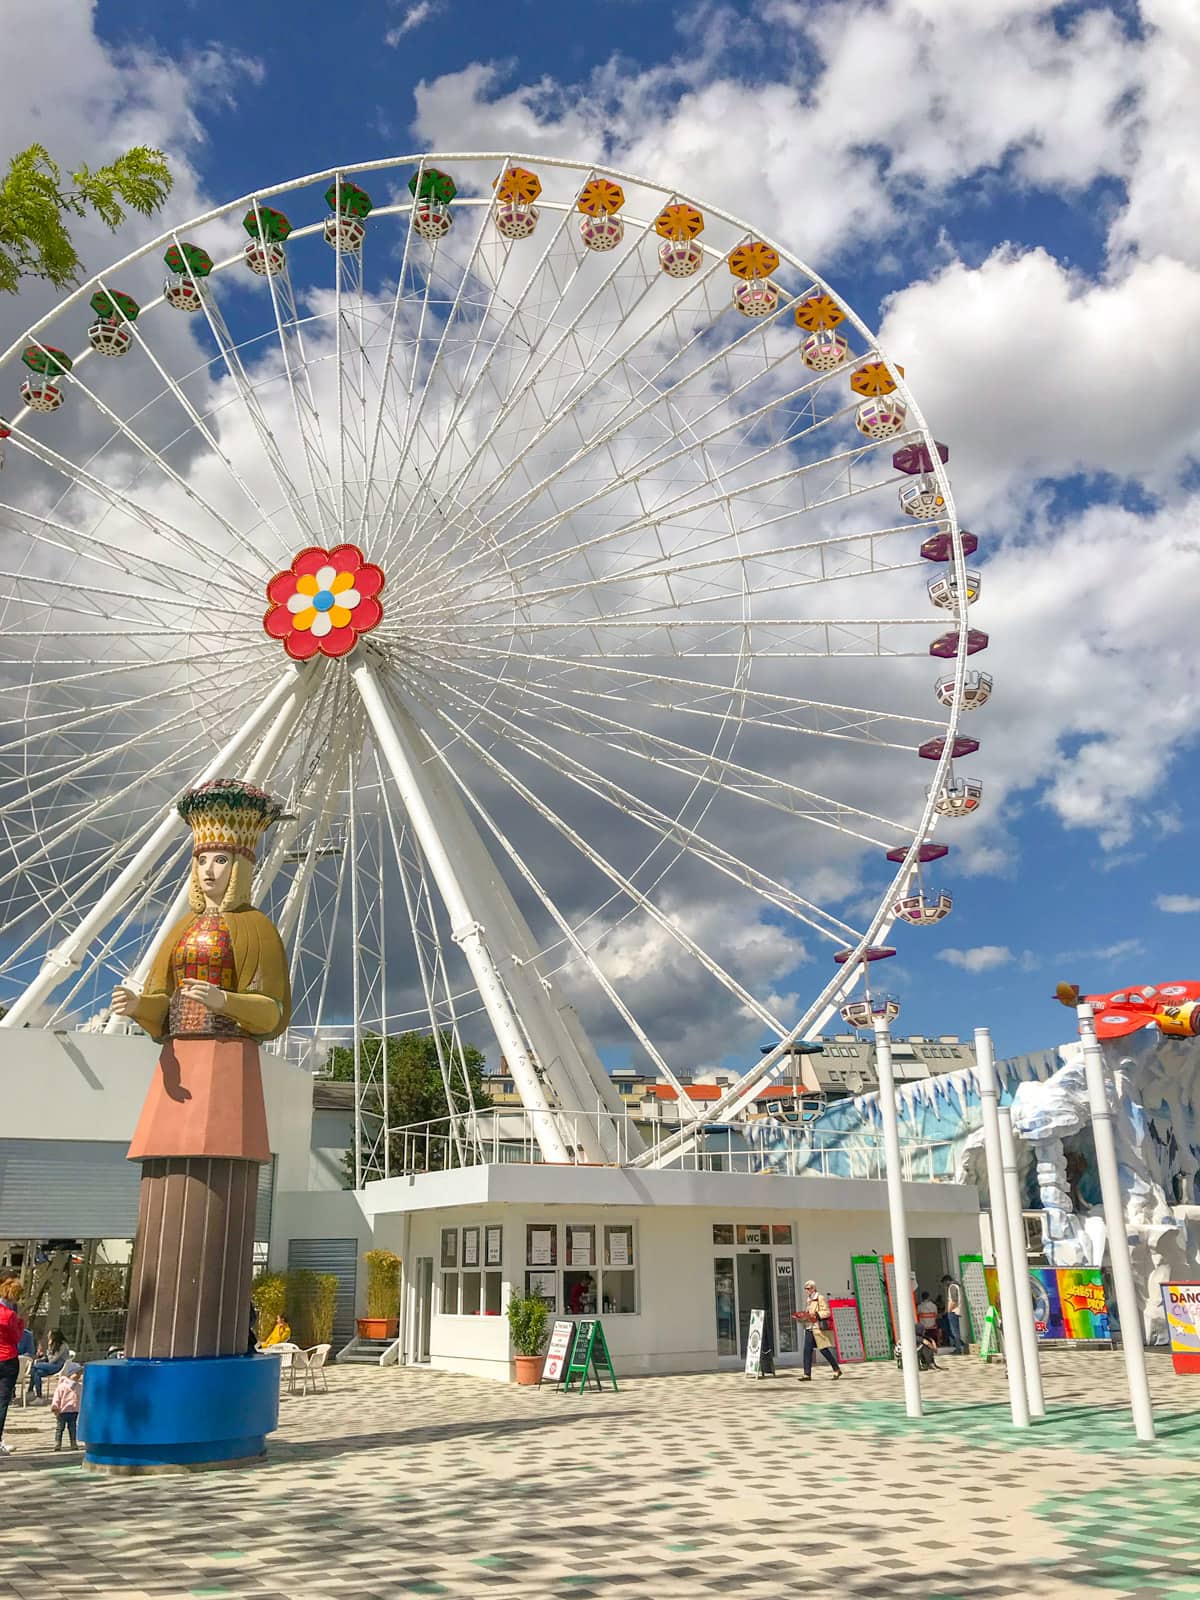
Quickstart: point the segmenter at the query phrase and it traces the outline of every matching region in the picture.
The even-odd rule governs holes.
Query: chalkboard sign
[[[601,1322],[597,1319],[580,1320],[575,1327],[575,1337],[563,1385],[565,1391],[570,1392],[577,1376],[580,1382],[580,1395],[587,1386],[589,1374],[594,1377],[597,1390],[603,1390],[602,1373],[607,1375],[615,1392],[619,1389]]]

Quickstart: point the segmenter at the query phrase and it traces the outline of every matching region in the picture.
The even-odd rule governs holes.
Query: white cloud
[[[1200,912],[1200,896],[1191,896],[1183,894],[1161,894],[1156,897],[1155,904],[1160,911],[1171,914],[1191,914]]]
[[[1010,947],[997,945],[983,945],[964,949],[950,948],[938,952],[937,959],[973,974],[979,974],[1012,963],[1015,959]]]
[[[432,0],[419,0],[416,4],[409,5],[399,24],[387,30],[384,36],[384,41],[387,46],[393,48],[397,46],[402,38],[422,25],[434,15],[439,8]]]

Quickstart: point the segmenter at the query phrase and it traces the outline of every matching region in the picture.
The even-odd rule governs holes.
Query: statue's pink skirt
[[[262,1163],[271,1159],[257,1043],[251,1039],[180,1038],[165,1041],[128,1153],[128,1159],[186,1156],[239,1159]]]

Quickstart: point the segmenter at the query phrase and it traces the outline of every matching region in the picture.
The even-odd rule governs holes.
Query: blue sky
[[[658,0],[520,1],[501,8],[466,0],[289,8],[217,1],[173,7],[101,0],[93,15],[75,6],[119,74],[175,73],[187,116],[149,100],[188,167],[197,202],[214,202],[309,171],[425,148],[531,148],[647,170],[762,222],[826,275],[915,373],[912,381],[937,435],[948,442],[961,521],[986,541],[980,624],[991,632],[996,699],[971,729],[984,743],[972,769],[989,787],[987,815],[945,836],[956,848],[939,879],[956,893],[954,917],[934,931],[899,931],[891,981],[902,994],[904,1030],[965,1033],[986,1022],[1004,1053],[1045,1046],[1069,1036],[1071,1024],[1049,995],[1063,977],[1091,989],[1196,976],[1200,688],[1192,656],[1198,571],[1194,354],[1200,346],[1200,186],[1177,154],[1196,134],[1194,89],[1200,26],[1191,0],[1046,6],[1031,0],[852,0],[685,6]]]

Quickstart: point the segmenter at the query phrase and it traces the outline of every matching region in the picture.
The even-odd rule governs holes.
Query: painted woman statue
[[[219,779],[187,792],[177,808],[194,833],[189,910],[158,945],[143,993],[118,985],[111,1000],[114,1013],[132,1018],[163,1047],[128,1155],[143,1164],[125,1350],[128,1357],[195,1357],[239,1354],[247,1348],[250,1282],[259,1166],[271,1159],[257,1044],[282,1034],[290,1018],[290,988],[283,944],[271,920],[249,905],[256,849],[266,831],[283,813],[280,804],[262,790],[237,780]]]

